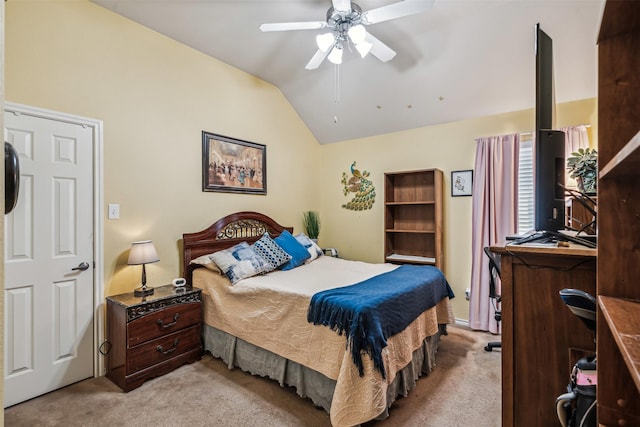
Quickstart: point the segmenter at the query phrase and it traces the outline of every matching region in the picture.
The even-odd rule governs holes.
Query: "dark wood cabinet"
[[[196,288],[184,289],[168,285],[156,288],[153,295],[142,298],[129,293],[107,297],[107,340],[110,345],[107,355],[107,377],[125,391],[129,391],[140,386],[146,380],[165,374],[186,363],[191,363],[201,358],[203,351],[201,334],[202,306],[201,290]]]
[[[443,188],[443,174],[441,170],[435,169],[385,173],[385,262],[400,263],[425,264],[434,265],[439,268],[443,268],[442,244],[443,222],[442,194]]]
[[[596,350],[595,333],[587,328],[565,305],[559,295],[559,291],[565,288],[579,289],[594,295],[596,290],[596,250],[575,246],[567,248],[522,246],[511,245],[506,248],[498,246],[490,248],[494,252],[501,254],[502,310],[502,425],[508,427],[534,427],[560,425],[556,414],[555,399],[566,391],[572,366],[583,356],[594,354]]]
[[[580,199],[573,197],[568,199],[566,205],[566,226],[571,230],[579,231],[585,234],[592,235],[596,234],[596,229],[597,225],[596,221],[597,217],[597,196],[587,198],[582,196]]]
[[[640,126],[640,1],[607,1],[603,12],[598,44],[598,167],[599,171],[598,192],[598,270],[597,289],[599,306],[597,324],[598,424],[604,426],[636,426],[640,424],[640,268]]]

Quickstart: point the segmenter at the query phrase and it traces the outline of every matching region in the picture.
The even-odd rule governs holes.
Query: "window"
[[[517,234],[524,234],[535,230],[534,221],[534,191],[533,168],[533,139],[531,134],[520,134],[520,144],[518,172],[518,211]]]

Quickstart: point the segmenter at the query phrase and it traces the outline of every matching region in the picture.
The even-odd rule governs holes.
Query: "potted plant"
[[[320,223],[319,214],[314,211],[304,211],[303,214],[303,227],[307,236],[315,242],[317,242],[320,230]]]
[[[567,169],[570,173],[570,177],[576,180],[580,192],[587,194],[595,194],[597,190],[597,152],[595,149],[587,148],[585,149],[581,148],[577,151],[570,154],[572,155],[567,159]]]

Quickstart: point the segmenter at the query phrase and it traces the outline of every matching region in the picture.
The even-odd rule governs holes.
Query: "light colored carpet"
[[[276,382],[247,374],[238,369],[228,370],[225,364],[207,354],[201,361],[180,368],[162,377],[151,380],[129,393],[125,393],[104,377],[86,380],[21,404],[5,409],[5,426],[277,426],[330,426],[329,416],[324,410],[316,408],[310,400],[300,398],[292,389],[281,388]],[[398,399],[392,407],[389,419],[367,423],[366,427],[419,426],[457,427],[497,427],[501,425],[501,379],[500,368],[501,351],[486,352],[482,349],[486,342],[496,340],[495,336],[450,325],[449,335],[442,338],[436,359],[437,365],[430,375],[421,378],[408,396]]]

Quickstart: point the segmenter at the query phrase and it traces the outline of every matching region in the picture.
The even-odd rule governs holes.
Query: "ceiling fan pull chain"
[[[339,103],[340,101],[340,80],[339,65],[335,64],[337,65],[334,65],[334,103]]]
[[[334,104],[339,104],[340,100],[340,82],[339,65],[335,63],[334,68]],[[337,114],[333,117],[334,124],[337,124],[338,120]]]

